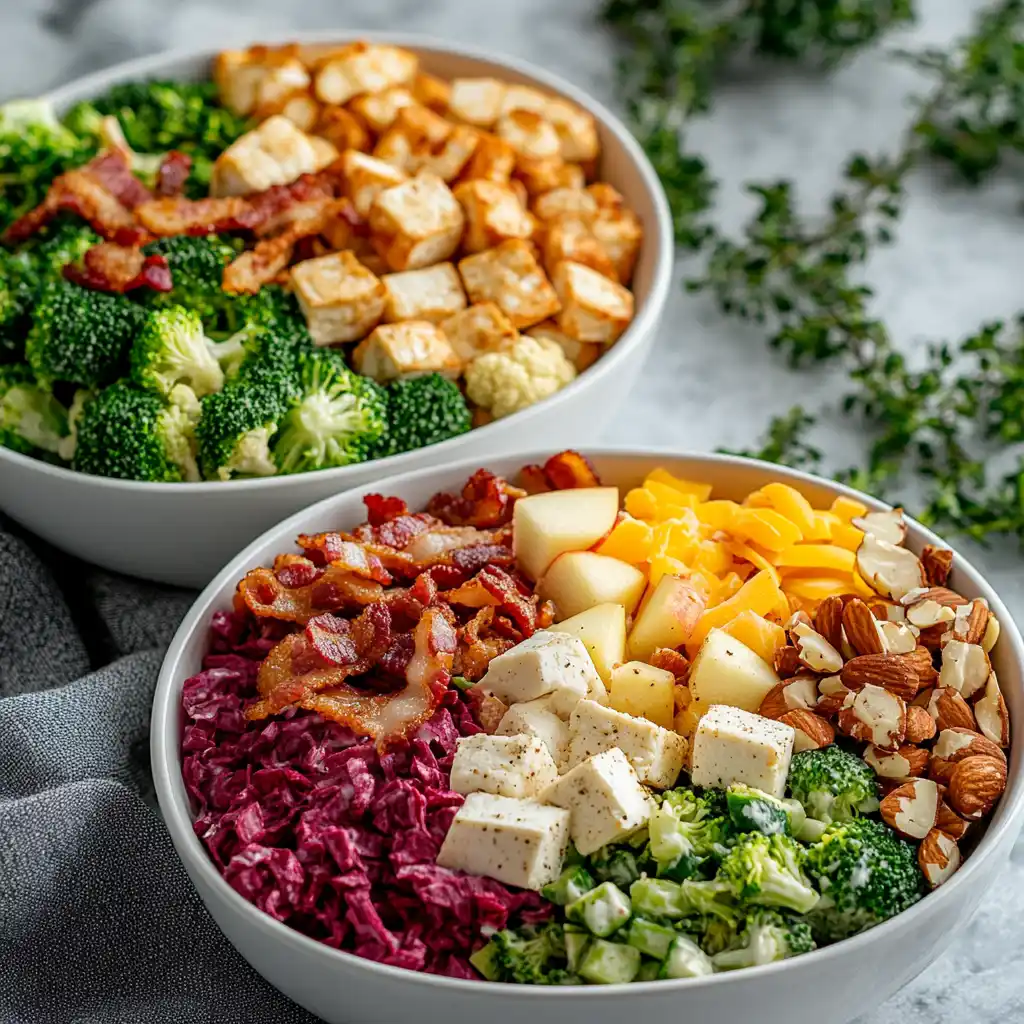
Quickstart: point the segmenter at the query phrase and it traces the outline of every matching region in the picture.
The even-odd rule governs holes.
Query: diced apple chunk
[[[647,661],[659,647],[675,648],[687,642],[703,611],[706,603],[703,593],[687,579],[672,575],[666,575],[661,578],[645,600],[630,632],[627,643],[629,654],[633,659]]]
[[[610,707],[625,714],[646,719],[666,729],[673,729],[675,676],[672,672],[652,666],[641,661],[630,661],[615,668],[612,674],[609,699]]]
[[[728,705],[756,712],[765,696],[780,680],[772,667],[751,649],[723,630],[717,629],[709,633],[692,664],[689,680],[690,691],[695,699],[705,705]]]
[[[626,563],[588,551],[572,551],[558,556],[539,581],[537,591],[541,598],[554,601],[556,608],[556,621],[576,615],[600,604],[609,603],[621,604],[630,616],[639,602],[646,584],[646,577],[641,571]]]
[[[587,649],[602,680],[606,685],[610,682],[614,667],[625,659],[626,619],[625,608],[620,604],[607,603],[598,605],[569,618],[561,620],[557,625],[557,631],[577,636]]]

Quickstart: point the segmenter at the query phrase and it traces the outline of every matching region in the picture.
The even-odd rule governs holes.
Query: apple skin
[[[573,551],[559,555],[538,583],[537,592],[541,599],[551,599],[556,605],[557,621],[577,615],[600,604],[610,603],[622,605],[627,615],[632,615],[639,602],[646,584],[646,576],[639,570],[624,562],[588,551]]]
[[[703,594],[684,578],[673,575],[664,575],[645,598],[628,637],[627,645],[629,656],[637,661],[648,661],[657,649],[663,647],[676,648],[688,641],[707,603]]]

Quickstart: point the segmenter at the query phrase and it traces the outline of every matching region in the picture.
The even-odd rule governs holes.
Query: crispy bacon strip
[[[363,496],[363,502],[366,507],[368,516],[368,522],[371,527],[376,527],[397,518],[408,514],[409,510],[405,501],[396,497],[388,497],[375,493]]]
[[[164,197],[175,197],[181,195],[192,169],[192,158],[187,154],[174,150],[167,153],[160,165],[157,173],[156,190],[157,195]]]
[[[145,287],[158,292],[169,292],[173,285],[170,269],[164,256],[157,254],[146,256],[138,246],[125,246],[110,242],[103,242],[94,246],[85,253],[81,265],[69,264],[63,268],[63,277],[87,288],[114,293],[123,293]]]
[[[383,565],[379,557],[368,551],[364,545],[345,539],[339,532],[330,532],[314,535],[300,535],[297,540],[299,546],[314,564],[340,566],[357,575],[385,585],[392,583],[392,578]]]
[[[600,486],[600,480],[594,468],[587,458],[575,450],[566,450],[548,458],[543,467],[543,473],[549,485],[554,489],[586,488]]]
[[[536,598],[528,597],[517,584],[515,579],[498,566],[487,566],[478,573],[476,578],[484,588],[498,600],[500,611],[510,618],[524,638],[531,636],[536,630]]]
[[[241,197],[212,197],[195,200],[190,200],[179,197],[163,197],[141,204],[135,211],[139,223],[154,236],[199,235],[249,229],[258,222],[258,216],[248,201]]]
[[[480,609],[472,619],[459,631],[459,646],[456,662],[457,672],[471,681],[478,681],[484,675],[491,660],[513,647],[516,641],[492,633],[496,610],[491,606]]]
[[[307,586],[323,574],[323,567],[317,565],[311,560],[303,556],[289,553],[278,554],[275,559],[273,569],[275,576],[285,587],[292,588]]]
[[[224,269],[222,284],[224,291],[234,294],[257,294],[264,285],[273,282],[280,272],[289,265],[295,248],[295,241],[286,235],[278,238],[266,239],[257,242],[253,249],[242,252]]]
[[[383,595],[383,586],[375,581],[364,579],[342,567],[331,565],[321,575],[305,585],[289,588],[272,570],[262,567],[251,570],[239,583],[236,598],[256,616],[304,624],[320,612],[359,608],[380,601]]]
[[[130,162],[131,153],[117,146],[96,157],[85,166],[84,170],[112,195],[127,209],[132,210],[153,198],[152,194],[132,172]]]
[[[510,522],[513,503],[517,498],[525,496],[526,492],[511,485],[505,480],[484,469],[480,469],[471,476],[459,495],[440,493],[433,496],[427,504],[427,513],[435,516],[447,525],[456,526],[495,527]]]
[[[542,466],[535,464],[528,464],[521,469],[518,478],[518,485],[529,495],[546,492],[552,489]]]

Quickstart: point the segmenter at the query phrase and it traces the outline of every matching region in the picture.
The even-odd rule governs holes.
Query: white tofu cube
[[[509,143],[488,132],[478,132],[476,148],[462,175],[463,180],[484,179],[501,183],[508,183],[516,166],[516,152]]]
[[[651,800],[625,755],[619,748],[613,748],[588,759],[566,773],[543,794],[543,799],[557,807],[565,808],[571,815],[570,830],[572,839],[578,851],[585,856],[608,844],[625,839],[647,824],[651,810]]]
[[[301,131],[286,117],[275,115],[232,143],[217,159],[213,168],[210,193],[215,196],[241,195],[265,190],[273,186],[291,183],[302,175],[320,170],[337,157],[337,150],[325,139],[315,139]]]
[[[560,311],[555,319],[560,329],[576,340],[609,344],[617,340],[633,318],[634,302],[632,292],[587,266],[567,260],[558,264],[553,271],[552,282],[561,306]]]
[[[537,891],[557,878],[560,873],[569,838],[570,813],[563,809],[528,800],[519,800],[487,793],[470,793],[453,820],[437,858],[439,866],[473,875],[490,877],[504,884]]]
[[[382,279],[385,290],[385,302],[383,318],[387,323],[405,320],[423,320],[442,323],[466,307],[466,298],[459,275],[452,263],[445,262],[426,268],[385,275]]]
[[[687,746],[685,738],[648,720],[622,713],[592,700],[585,700],[578,703],[570,719],[570,742],[566,765],[570,769],[596,755],[615,748],[621,749],[642,783],[658,788],[668,788],[674,785],[683,767]]]
[[[280,106],[279,113],[288,119],[298,128],[307,133],[311,132],[316,128],[321,115],[321,108],[319,104],[311,95],[304,93],[298,93],[286,99]],[[337,146],[333,139],[327,139],[340,151],[343,147]]]
[[[260,108],[276,112],[287,98],[296,93],[307,91],[311,81],[305,66],[291,47],[271,48],[256,46],[244,51],[222,50],[214,60],[213,77],[222,102],[238,114],[248,115]]]
[[[434,323],[413,320],[400,323],[380,325],[357,346],[353,353],[353,364],[358,372],[382,383],[398,379],[405,379],[436,372],[452,379],[459,377],[463,365],[442,331]]]
[[[547,225],[542,233],[541,247],[543,263],[548,274],[553,276],[559,264],[565,261],[571,261],[591,269],[614,282],[618,281],[617,266],[588,225],[580,219],[566,217]]]
[[[449,182],[459,175],[470,159],[477,143],[476,131],[465,126],[454,126],[442,117],[423,106],[413,105],[400,109],[394,121],[374,148],[374,156],[391,164],[412,175],[424,169],[432,172]]]
[[[695,786],[723,789],[734,783],[742,783],[779,797],[783,796],[795,739],[795,730],[787,725],[735,707],[720,704],[711,706],[699,721],[693,741],[691,777]]]
[[[481,792],[522,799],[535,797],[558,779],[558,768],[546,745],[539,739],[526,734],[510,735],[491,735],[481,733],[459,739],[451,767],[450,787],[453,791],[462,794]]]
[[[582,189],[586,182],[586,175],[580,165],[563,161],[560,156],[556,156],[542,159],[530,159],[519,154],[516,161],[515,172],[517,179],[523,182],[529,196],[536,196],[561,188]]]
[[[617,211],[602,210],[590,225],[591,230],[615,265],[617,279],[625,284],[631,280],[643,237],[642,225],[636,214],[627,208]]]
[[[532,160],[541,160],[560,157],[560,140],[554,126],[541,115],[528,110],[518,109],[502,115],[495,125],[495,134],[510,144],[519,156]]]
[[[604,346],[594,343],[577,341],[558,329],[556,324],[550,321],[546,321],[531,328],[525,332],[529,336],[553,341],[561,347],[578,372],[582,372],[594,363],[602,353]]]
[[[352,112],[362,118],[372,131],[378,134],[384,133],[394,122],[402,109],[416,105],[416,100],[409,88],[403,86],[399,86],[376,93],[359,96],[350,102],[349,107]]]
[[[539,631],[491,661],[486,674],[479,684],[509,705],[522,701],[529,701],[558,692],[561,699],[578,700],[586,698],[593,679],[599,678],[590,656],[582,642],[577,638],[562,634]]]
[[[516,110],[524,110],[542,114],[547,108],[552,96],[532,86],[513,84],[506,87],[502,100],[500,114],[504,115]]]
[[[541,221],[555,221],[565,217],[582,220],[588,222],[597,217],[599,210],[597,201],[592,194],[583,188],[563,188],[553,189],[536,197],[532,207],[534,213]]]
[[[595,160],[599,154],[599,142],[595,120],[591,114],[572,103],[559,97],[551,97],[543,110],[543,114],[555,129],[560,141],[560,152],[563,159],[572,162],[585,163]]]
[[[249,51],[223,50],[218,53],[214,60],[212,74],[221,102],[236,113],[242,115],[248,115],[256,108],[259,84],[266,70],[252,56]]]
[[[452,80],[447,112],[456,119],[481,128],[490,128],[498,119],[502,110],[502,105],[508,86],[503,82],[494,78],[481,77],[477,78],[457,78]]]
[[[486,251],[461,259],[458,268],[471,303],[492,302],[497,304],[517,328],[528,327],[554,315],[560,308],[557,293],[538,262],[530,245],[521,239],[512,239]]]
[[[348,149],[341,155],[341,166],[344,179],[346,192],[361,217],[367,218],[374,200],[381,191],[401,184],[407,180],[407,174],[387,163],[354,149]]]
[[[443,321],[441,326],[456,352],[464,361],[468,362],[487,352],[504,351],[511,349],[519,335],[514,325],[494,302],[473,304]]]
[[[256,111],[279,111],[287,99],[298,93],[305,93],[309,88],[311,81],[309,74],[302,62],[294,57],[282,59],[268,64],[258,83],[256,93]]]
[[[322,102],[341,105],[362,94],[380,92],[391,87],[408,84],[414,79],[418,69],[418,58],[413,52],[393,46],[356,42],[337,51],[318,69],[315,85],[316,95]]]
[[[466,217],[466,228],[462,241],[463,249],[472,254],[495,246],[509,239],[528,239],[532,235],[535,225],[534,219],[522,205],[516,193],[509,185],[482,179],[475,179],[461,183],[454,188],[454,195],[462,206]]]
[[[379,321],[385,306],[385,287],[379,278],[359,262],[351,251],[346,250],[303,261],[293,267],[291,273],[295,293],[306,319],[308,328],[316,344],[325,345],[352,341],[365,337]]]
[[[372,244],[393,271],[416,269],[447,260],[458,247],[465,221],[461,206],[442,179],[430,172],[423,172],[416,177],[378,193],[371,206],[369,218]]]
[[[513,704],[505,713],[498,726],[497,735],[506,736],[524,735],[536,738],[544,744],[556,765],[563,765],[568,752],[569,736],[569,725],[551,709],[551,703],[549,697],[542,697],[534,700]]]

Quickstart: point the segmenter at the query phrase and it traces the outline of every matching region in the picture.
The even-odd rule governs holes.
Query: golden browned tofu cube
[[[422,172],[414,178],[379,192],[372,203],[369,218],[372,244],[391,269],[398,271],[420,268],[449,259],[459,245],[465,221],[463,210],[442,178],[430,172]]]
[[[531,160],[542,160],[560,157],[560,141],[553,125],[542,116],[529,110],[514,110],[501,116],[495,126],[495,133],[511,145],[519,157]]]
[[[293,182],[303,174],[318,171],[338,156],[335,147],[325,140],[306,135],[285,117],[276,115],[232,143],[215,161],[211,181],[211,194],[215,196],[242,195]]]
[[[291,273],[295,294],[306,318],[308,330],[318,346],[353,341],[363,337],[379,322],[385,306],[385,287],[379,278],[360,263],[351,251],[343,251],[300,262],[292,268]]]
[[[643,231],[639,217],[630,209],[623,207],[616,211],[605,209],[600,211],[597,217],[590,224],[591,231],[607,253],[616,267],[616,275],[619,281],[627,283],[631,280],[642,241]]]
[[[414,77],[411,86],[414,97],[418,103],[438,113],[445,113],[448,106],[451,88],[448,82],[434,75],[421,71]]]
[[[371,206],[375,198],[382,190],[396,186],[407,180],[407,174],[389,164],[353,149],[345,151],[342,155],[341,160],[346,192],[359,215],[365,219],[369,216]]]
[[[478,132],[477,143],[470,161],[464,169],[462,177],[466,180],[483,179],[504,183],[509,181],[516,166],[516,152],[509,143],[488,132]]]
[[[403,86],[387,89],[378,93],[367,94],[357,97],[350,102],[349,109],[363,120],[374,133],[381,134],[391,127],[398,115],[399,111],[406,107],[415,106],[417,102],[409,88]]]
[[[466,307],[466,298],[458,272],[452,263],[446,262],[426,268],[384,275],[382,279],[385,291],[384,321],[423,320],[439,323]]]
[[[291,48],[270,49],[265,47],[253,47],[245,51],[221,51],[214,60],[213,77],[222,102],[238,114],[247,115],[262,107],[267,113],[278,112],[286,99],[294,94],[308,90],[311,80],[307,69]]]
[[[502,105],[508,86],[498,79],[486,77],[458,78],[452,80],[447,113],[451,116],[468,124],[483,128],[489,128],[495,124],[502,112]]]
[[[382,383],[436,372],[453,379],[459,376],[463,365],[440,327],[430,322],[413,320],[379,326],[357,346],[353,353],[353,363],[357,371]]]
[[[454,180],[469,161],[477,144],[477,136],[474,130],[465,126],[455,126],[427,108],[418,105],[400,109],[393,124],[381,138],[374,150],[374,156],[412,174],[428,169],[446,181]]]
[[[518,329],[527,327],[553,316],[559,309],[558,296],[537,260],[532,246],[523,240],[512,239],[486,251],[465,258],[459,262],[459,271],[471,302],[495,302]]]
[[[632,320],[634,309],[633,296],[627,289],[587,266],[570,261],[563,261],[554,268],[552,282],[561,304],[561,310],[555,319],[559,330],[579,341],[610,344],[618,338]]]
[[[475,303],[443,321],[441,327],[459,357],[467,363],[478,356],[487,352],[510,350],[519,335],[515,326],[494,302]]]
[[[552,97],[542,113],[545,118],[553,125],[560,140],[560,154],[566,162],[585,163],[596,160],[599,154],[599,142],[595,120],[591,114],[567,100],[557,97]]]
[[[565,217],[582,219],[586,222],[597,216],[599,208],[596,198],[583,188],[557,188],[535,197],[532,207],[534,214],[542,221],[554,221]]]
[[[590,342],[582,342],[570,337],[558,329],[557,325],[552,321],[546,321],[531,328],[525,333],[532,337],[546,339],[554,342],[560,346],[568,359],[572,362],[578,372],[582,372],[594,363],[601,354],[604,348],[601,344]]]
[[[619,281],[617,268],[613,260],[587,224],[582,219],[565,217],[545,226],[541,247],[543,263],[548,273],[552,274],[559,263],[566,260],[582,264],[615,281]]]
[[[320,104],[308,93],[297,93],[286,99],[280,107],[279,113],[288,119],[298,128],[307,133],[313,132],[319,122],[321,110]],[[337,149],[343,149],[335,144]]]
[[[516,110],[526,110],[539,114],[543,114],[552,98],[549,94],[531,86],[515,84],[506,86],[501,105],[500,116]]]
[[[517,178],[523,182],[529,195],[535,196],[561,188],[582,189],[586,182],[584,171],[578,164],[566,163],[558,156],[537,160],[530,159],[520,156],[516,160],[515,174]]]
[[[380,92],[391,87],[411,83],[418,70],[418,58],[413,52],[393,46],[358,42],[342,48],[321,65],[316,75],[315,86],[316,95],[323,103],[344,104],[360,94]]]
[[[462,241],[463,248],[470,253],[480,252],[513,238],[530,238],[534,228],[534,220],[522,205],[514,190],[508,185],[480,179],[462,182],[454,188],[454,194],[464,210],[466,218],[466,229]]]
[[[342,106],[327,106],[322,108],[316,126],[316,134],[330,141],[342,153],[347,150],[366,151],[370,144],[370,134],[363,120]]]

